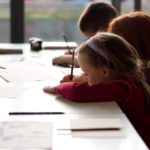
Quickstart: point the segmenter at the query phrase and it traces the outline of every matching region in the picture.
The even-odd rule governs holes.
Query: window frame
[[[10,39],[11,43],[24,43],[24,25],[25,27],[24,20],[24,0],[10,0]]]

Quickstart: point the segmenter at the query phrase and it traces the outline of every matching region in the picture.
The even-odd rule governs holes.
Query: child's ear
[[[103,78],[104,77],[109,77],[110,75],[110,68],[106,66],[102,66],[101,70],[102,69]]]

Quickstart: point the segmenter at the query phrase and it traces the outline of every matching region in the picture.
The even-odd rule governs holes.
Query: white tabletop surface
[[[118,106],[115,102],[88,103],[76,103],[70,102],[59,96],[43,93],[42,89],[44,85],[53,85],[58,84],[63,75],[67,73],[70,73],[70,69],[66,68],[63,68],[51,65],[51,59],[56,55],[57,51],[43,51],[36,53],[32,53],[29,51],[29,45],[28,44],[24,45],[19,45],[26,50],[23,55],[7,55],[0,56],[1,60],[0,65],[2,65],[11,61],[19,61],[23,58],[33,60],[48,67],[53,71],[51,74],[52,78],[47,79],[39,81],[34,81],[14,82],[7,83],[0,78],[1,87],[0,88],[15,87],[24,89],[24,92],[17,96],[12,98],[2,97],[1,95],[0,102],[0,121],[34,121],[53,122],[54,126],[53,146],[53,150],[74,150],[78,149],[95,150],[146,150],[148,149],[125,115]],[[70,125],[70,120],[79,118],[101,118],[103,119],[116,118],[120,120],[123,126],[123,137],[117,137],[114,136],[110,137],[103,137],[95,138],[91,137],[86,138],[82,137],[72,137],[71,133],[62,134],[58,134],[57,130],[58,128],[67,127]],[[11,116],[7,114],[12,111],[23,111],[42,112],[49,111],[47,112],[60,111],[66,114],[60,115],[37,115]],[[64,54],[60,50],[59,53]]]

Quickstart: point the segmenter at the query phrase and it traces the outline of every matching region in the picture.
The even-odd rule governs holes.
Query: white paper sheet
[[[25,92],[28,88],[22,87],[18,87],[13,86],[9,87],[0,87],[0,97],[7,98],[15,98],[19,96]]]
[[[18,148],[22,149],[27,148],[32,149],[36,148],[42,149],[42,148],[50,150],[52,149],[52,123],[48,122],[0,122],[0,148]]]
[[[85,119],[81,118],[83,119],[75,119],[71,120],[71,128],[75,129],[79,129],[83,128],[81,129],[92,128],[120,128],[120,130],[109,130],[101,131],[103,130],[95,131],[72,131],[71,133],[73,137],[96,137],[94,138],[99,137],[123,137],[125,136],[123,130],[123,126],[120,120],[121,119],[115,118],[89,118]]]
[[[30,61],[26,60],[28,61],[24,60],[26,61],[21,61],[13,62],[5,64],[2,65],[6,68],[8,68],[4,70],[0,70],[0,75],[2,76],[11,82],[17,82],[32,81],[36,81],[43,80],[47,79],[51,77],[51,72],[52,72],[46,65],[38,63],[39,62],[33,62],[33,60]]]

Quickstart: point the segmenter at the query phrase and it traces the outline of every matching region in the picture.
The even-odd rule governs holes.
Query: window
[[[0,42],[10,42],[10,14],[9,16],[10,9],[9,0],[0,0]]]
[[[87,2],[83,1],[82,3],[78,1],[60,0],[55,1],[53,0],[26,0],[25,3],[25,24],[26,22],[25,31],[25,38],[27,42],[28,38],[33,36],[41,38],[44,40],[49,41],[63,41],[62,33],[65,33],[68,40],[69,41],[76,41],[77,43],[82,41],[83,40],[83,36],[80,32],[77,26],[77,21],[81,13]]]
[[[20,39],[20,41],[28,42],[29,37],[35,36],[41,38],[46,41],[62,41],[63,39],[61,35],[64,31],[68,40],[69,41],[75,41],[78,43],[80,43],[85,40],[84,36],[82,35],[77,26],[77,22],[80,15],[85,6],[88,2],[93,0],[1,0],[0,1],[0,42],[4,42],[4,43],[13,41],[17,43]],[[121,0],[121,14],[130,12],[134,10],[134,1],[136,0],[130,1],[132,0]],[[12,2],[13,2],[13,6],[15,5],[15,7],[13,7],[15,15],[18,15],[22,8],[19,4],[23,1],[24,1],[24,16],[22,24],[23,25],[19,24],[22,16],[15,16],[14,17],[17,21],[12,22],[11,18],[12,14],[11,10],[12,6]],[[150,1],[148,0],[141,0],[142,6],[142,10],[148,13],[150,13]],[[102,0],[102,2],[107,2],[111,4],[112,0]],[[15,9],[16,5],[19,9]],[[23,29],[24,27],[24,31],[20,31]],[[17,27],[16,26],[16,22],[17,24],[18,22]],[[20,19],[16,19],[20,17]],[[12,34],[13,32],[13,36],[11,36]],[[11,3],[11,8],[10,6]],[[10,15],[11,12],[11,17]]]

